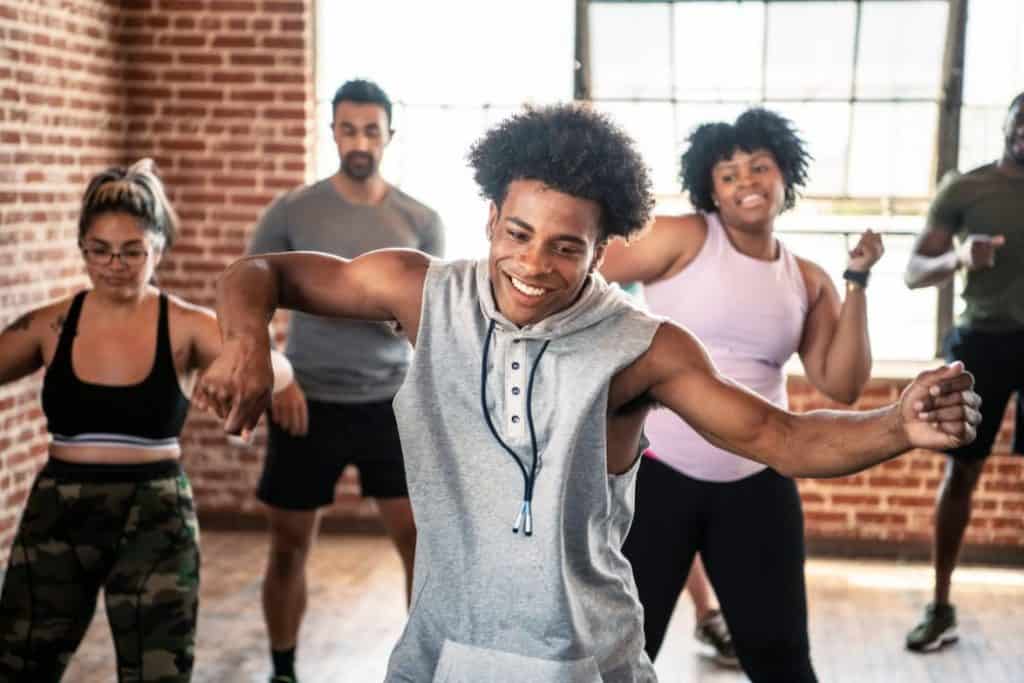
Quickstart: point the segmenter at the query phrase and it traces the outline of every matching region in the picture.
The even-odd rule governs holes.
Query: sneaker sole
[[[948,645],[956,643],[959,638],[956,626],[951,626],[938,635],[935,639],[916,647],[910,645],[906,646],[909,650],[917,652],[932,652],[937,651]]]
[[[738,660],[720,654],[698,650],[697,656],[701,658],[709,661],[719,667],[730,669],[740,669],[740,664]]]
[[[738,658],[731,657],[722,654],[715,649],[713,645],[697,640],[699,646],[696,653],[700,658],[708,660],[712,662],[719,667],[733,669],[740,669],[740,664]]]

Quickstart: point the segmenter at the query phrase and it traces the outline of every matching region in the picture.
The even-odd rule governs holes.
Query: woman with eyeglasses
[[[699,212],[678,217],[658,217],[648,233],[628,246],[620,242],[608,246],[601,272],[611,281],[642,281],[649,309],[690,329],[703,342],[721,373],[782,407],[787,405],[784,365],[794,353],[800,355],[808,381],[829,398],[848,405],[857,399],[869,377],[872,360],[867,328],[866,291],[869,271],[884,252],[880,236],[868,229],[848,256],[844,301],[821,266],[792,254],[774,234],[777,216],[792,206],[806,178],[809,155],[790,120],[760,108],[745,111],[734,123],[707,123],[696,128],[681,159],[683,188]],[[752,682],[808,683],[816,680],[809,653],[801,502],[795,482],[772,469],[718,448],[668,411],[654,411],[644,426],[652,445],[638,472],[636,514],[623,551],[632,564],[645,619],[646,649],[653,660],[659,649],[677,598],[698,551],[721,605],[741,665]]]
[[[180,465],[179,436],[189,408],[190,385],[220,352],[220,334],[214,313],[162,292],[152,284],[154,271],[175,236],[177,219],[149,159],[128,168],[109,168],[92,178],[84,195],[79,222],[79,244],[92,288],[21,316],[0,335],[0,385],[45,368],[41,401],[52,439],[47,462],[34,483],[13,544],[0,602],[0,681],[58,682],[91,621],[101,588],[117,655],[118,678],[122,683],[147,681],[182,682],[191,679],[199,587],[198,530],[189,482]],[[274,359],[277,384],[287,384],[290,367],[281,355]]]

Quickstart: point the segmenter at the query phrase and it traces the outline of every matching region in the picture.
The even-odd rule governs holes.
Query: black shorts
[[[307,404],[309,413],[308,432],[304,437],[294,437],[285,432],[270,420],[268,449],[257,493],[258,499],[273,507],[292,510],[310,510],[331,504],[334,500],[336,483],[347,465],[353,464],[359,471],[363,497],[379,498],[409,497],[399,436],[391,401],[357,404],[328,403],[309,400]]]
[[[1017,407],[1014,434],[1013,452],[1024,453],[1024,408],[1021,404],[1021,397],[1024,392],[1024,331],[1001,333],[974,331],[956,326],[946,335],[943,345],[944,356],[949,363],[960,359],[975,378],[975,390],[982,398],[982,421],[978,428],[976,441],[947,453],[958,460],[972,462],[982,460],[989,455],[996,439],[1011,395],[1017,393]]]

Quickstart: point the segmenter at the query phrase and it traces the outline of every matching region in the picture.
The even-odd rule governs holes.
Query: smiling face
[[[785,196],[785,180],[771,151],[759,148],[749,153],[737,148],[730,158],[717,162],[712,169],[713,197],[723,221],[728,225],[740,228],[763,228],[769,225],[783,209]]]
[[[535,323],[570,306],[577,298],[603,252],[600,223],[601,209],[598,203],[558,192],[535,180],[516,180],[509,184],[505,198],[500,207],[492,205],[487,228],[490,241],[489,270],[497,307],[507,319],[519,326]]]
[[[144,230],[136,217],[124,212],[106,212],[96,215],[81,241],[87,273],[96,291],[119,300],[137,299],[150,280],[161,256],[160,239],[153,232]],[[120,256],[111,258],[111,254],[120,254]]]

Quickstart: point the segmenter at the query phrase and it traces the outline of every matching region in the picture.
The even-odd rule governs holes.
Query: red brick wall
[[[830,541],[826,547],[836,548],[836,541],[849,541],[863,547],[870,545],[891,545],[893,551],[919,556],[918,549],[931,542],[935,495],[945,467],[945,457],[930,451],[917,450],[853,476],[826,480],[800,480],[799,485],[803,501],[807,536],[810,541]],[[973,513],[965,540],[965,546],[982,546],[998,552],[987,556],[1000,556],[999,548],[1006,550],[1008,556],[1021,557],[1024,544],[1024,457],[1009,454],[1013,430],[1014,406],[1012,400],[1006,411],[993,456],[988,459],[974,499]],[[872,380],[856,407],[868,410],[896,400],[908,381]],[[789,385],[792,409],[801,411],[822,408],[839,408],[811,388],[804,378],[790,378]]]
[[[83,1],[72,4],[55,0],[6,0],[0,4],[0,327],[44,302],[68,295],[86,283],[76,246],[78,205],[86,180],[99,169],[119,161],[123,127],[123,101],[119,77],[120,61],[115,37],[117,2]],[[20,511],[35,473],[46,457],[46,432],[38,401],[40,374],[0,388],[0,567],[4,564]]]
[[[312,60],[312,1],[284,2],[249,0],[164,0],[130,2],[121,15],[121,42],[125,60],[126,126],[126,157],[152,156],[157,162],[182,221],[181,235],[159,269],[159,280],[163,287],[196,303],[212,305],[215,278],[229,263],[244,254],[246,241],[263,208],[279,193],[305,183],[312,164],[314,101]],[[228,445],[216,422],[193,412],[182,439],[185,464],[203,512],[255,510],[253,494],[262,458],[262,437],[250,448]]]

